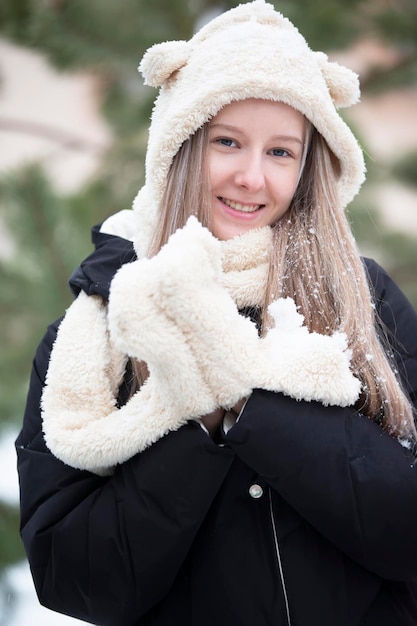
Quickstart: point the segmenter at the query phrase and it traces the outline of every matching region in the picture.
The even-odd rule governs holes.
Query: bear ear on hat
[[[143,75],[145,84],[154,87],[160,87],[177,71],[187,63],[188,59],[188,50],[187,41],[169,41],[155,44],[146,51],[141,61],[138,69]]]
[[[336,107],[348,107],[358,102],[360,98],[360,92],[359,79],[357,74],[348,68],[340,65],[336,62],[329,62],[326,54],[321,52],[315,52],[318,58],[318,62],[320,67],[331,97]]]

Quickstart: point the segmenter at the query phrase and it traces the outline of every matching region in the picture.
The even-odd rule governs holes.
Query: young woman
[[[188,42],[166,42],[149,48],[140,66],[148,84],[161,87],[152,117],[146,163],[146,181],[131,210],[111,216],[94,234],[96,250],[70,278],[76,298],[64,317],[50,327],[36,354],[23,427],[17,442],[21,491],[21,531],[40,602],[53,609],[102,626],[139,626],[154,625],[411,626],[417,624],[417,486],[414,414],[417,390],[417,315],[399,289],[376,263],[359,257],[343,209],[358,191],[364,176],[363,157],[354,136],[335,110],[358,100],[357,77],[310,48],[292,24],[262,0],[255,0],[218,16]]]

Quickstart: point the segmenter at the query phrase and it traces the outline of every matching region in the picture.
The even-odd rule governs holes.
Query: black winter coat
[[[21,489],[21,531],[40,602],[49,608],[104,626],[417,626],[417,466],[412,452],[352,408],[326,407],[255,389],[238,423],[216,443],[193,421],[164,437],[150,448],[117,467],[113,476],[105,478],[66,466],[50,453],[43,440],[39,403],[58,322],[50,326],[35,356],[23,427],[17,441],[18,465]],[[400,374],[414,402],[417,396],[417,316],[402,293],[377,263],[366,261],[380,316],[390,332]],[[72,289],[107,297],[110,281],[118,266],[135,258],[130,242],[94,231],[96,250],[71,278]]]

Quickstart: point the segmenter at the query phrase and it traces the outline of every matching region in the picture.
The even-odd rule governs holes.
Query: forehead
[[[268,100],[256,99],[247,99],[230,103],[221,109],[210,121],[210,126],[223,125],[232,125],[249,127],[255,131],[261,127],[269,128],[272,132],[274,128],[290,129],[294,132],[298,132],[303,133],[306,126],[306,118],[298,111],[285,103]]]

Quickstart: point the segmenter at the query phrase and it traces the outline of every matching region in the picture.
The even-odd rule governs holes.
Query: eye
[[[223,146],[230,147],[236,146],[236,142],[232,139],[227,137],[220,137],[215,139],[215,143],[217,143]]]
[[[271,150],[271,152],[273,156],[282,157],[288,157],[292,156],[290,152],[288,150],[281,148],[275,148]]]

